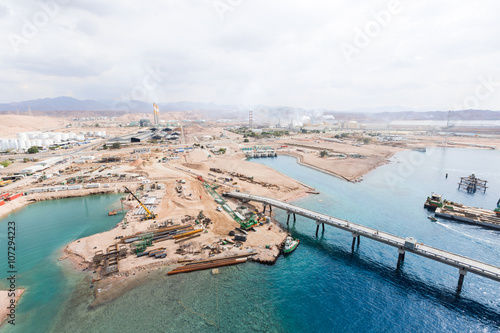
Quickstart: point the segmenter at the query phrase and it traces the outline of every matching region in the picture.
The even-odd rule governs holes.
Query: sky
[[[5,103],[48,97],[69,96],[80,99],[139,100],[162,103],[179,101],[210,102],[221,104],[291,106],[312,109],[345,110],[436,110],[481,109],[500,110],[500,20],[496,17],[500,11],[500,2],[491,0],[466,1],[450,0],[395,1],[257,0],[151,0],[145,1],[119,0],[5,0],[0,3],[0,102]]]

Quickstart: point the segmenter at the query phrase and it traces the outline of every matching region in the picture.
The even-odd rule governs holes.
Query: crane
[[[146,213],[144,217],[144,221],[145,220],[155,219],[157,216],[157,214],[152,213],[138,198],[134,195],[132,191],[131,191],[125,186],[124,185],[125,190],[132,195],[135,200],[139,202],[139,203],[144,209]]]

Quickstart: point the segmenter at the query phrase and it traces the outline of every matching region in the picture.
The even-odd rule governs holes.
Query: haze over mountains
[[[376,119],[391,120],[448,120],[448,111],[411,111],[399,106],[385,107],[380,107],[369,109],[357,109],[345,111],[319,109],[311,110],[285,106],[273,107],[262,105],[221,105],[210,103],[180,101],[182,102],[159,103],[160,112],[177,111],[197,111],[215,117],[245,118],[248,110],[253,110],[257,113],[268,113],[276,116],[281,116],[286,120],[287,115],[300,113],[307,114],[313,114],[331,115],[338,119],[346,119],[353,115],[358,119],[372,121]],[[109,112],[113,114],[134,113],[145,113],[152,112],[152,104],[141,101],[88,100],[81,100],[65,96],[53,98],[47,98],[9,103],[0,103],[0,111],[8,113],[23,113],[27,111],[59,114],[79,111],[79,115],[83,112]],[[500,112],[487,110],[463,110],[451,112],[450,119],[471,120],[500,120]]]

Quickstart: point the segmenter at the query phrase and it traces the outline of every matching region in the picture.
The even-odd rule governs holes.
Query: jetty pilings
[[[398,248],[398,254],[397,268],[400,268],[405,258],[406,251],[459,269],[459,278],[458,291],[461,291],[465,275],[468,272],[485,277],[492,280],[500,282],[500,267],[489,264],[457,254],[419,243],[414,239],[410,237],[405,238],[358,224],[350,222],[277,200],[265,197],[235,192],[223,193],[226,196],[242,200],[254,201],[268,204],[287,211],[287,225],[290,218],[290,214],[297,214],[306,217],[317,224],[316,236],[319,230],[319,223],[326,224],[351,233],[353,238],[353,243],[352,248],[354,251],[355,240],[358,239],[358,246],[361,235],[365,237]]]

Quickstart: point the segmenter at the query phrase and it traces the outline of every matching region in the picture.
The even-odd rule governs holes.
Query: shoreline
[[[15,201],[10,202],[6,205],[0,206],[0,219],[5,218],[9,214],[30,204],[43,201],[56,200],[70,198],[91,196],[94,195],[115,194],[122,193],[115,189],[102,190],[104,189],[95,190],[89,189],[87,190],[49,192],[34,194],[30,194],[19,198]]]
[[[393,157],[397,152],[392,152],[386,156],[386,161],[373,166],[354,179],[350,179],[340,174],[338,174],[325,168],[320,167],[304,161],[303,155],[297,153],[289,152],[278,152],[277,155],[283,155],[292,157],[296,158],[297,163],[304,166],[329,175],[339,179],[347,181],[353,183],[360,182],[364,176],[381,166],[391,162],[389,159]],[[303,185],[309,187],[311,186]]]
[[[7,308],[10,303],[11,297],[9,297],[9,291],[7,290],[0,290],[0,330],[6,325],[8,324],[9,309]],[[26,290],[27,289],[19,288],[15,290],[15,307],[17,308],[18,305],[21,298],[21,297]]]
[[[125,262],[125,266],[119,272],[106,276],[99,277],[99,269],[92,266],[92,258],[87,250],[86,255],[81,252],[82,247],[75,246],[77,242],[89,248],[97,247],[104,250],[112,239],[123,232],[118,224],[110,230],[77,240],[66,245],[59,260],[67,259],[73,269],[91,276],[94,290],[94,299],[89,306],[89,309],[112,301],[139,284],[141,280],[137,277],[159,269],[163,271],[172,269],[178,265],[176,257],[171,253],[162,261],[138,259],[133,254],[126,258],[130,262]],[[260,226],[257,234],[249,233],[257,240],[245,242],[245,248],[228,250],[213,257],[213,259],[246,253],[249,248],[253,248],[260,253],[248,260],[262,264],[272,265],[280,258],[280,247],[288,233],[284,227],[274,219],[274,212],[271,216],[272,221],[270,225],[276,235],[273,242],[269,237],[266,225]],[[270,197],[279,198],[288,202],[297,200],[310,195],[314,188],[280,172],[272,168],[262,171],[281,186],[281,190],[271,190],[252,183],[238,182],[241,190],[260,193]],[[1,216],[34,202],[92,195],[120,193],[116,188],[105,190],[81,190],[76,193],[67,191],[32,194],[21,198],[24,199]],[[329,171],[302,161],[300,154],[284,154],[295,158],[297,163],[343,180],[352,181]],[[208,235],[198,238],[201,241],[209,243],[228,234],[217,228],[212,227]],[[198,194],[208,197],[212,205],[216,205],[198,180],[188,179],[187,185],[193,190],[198,186]],[[179,205],[184,216],[190,203]],[[250,168],[245,169],[240,165],[245,173],[255,167],[253,161]],[[199,255],[192,260],[208,259]],[[208,209],[207,202],[202,203],[204,209]],[[267,250],[267,243],[272,244],[271,248]],[[162,183],[167,183],[170,179],[163,179]],[[186,172],[177,172],[187,177]],[[267,178],[259,173],[258,178]],[[167,185],[169,192],[173,192],[171,187]],[[166,202],[174,199],[166,197]],[[233,225],[237,227],[237,223],[231,220]],[[209,171],[196,169],[197,172]],[[193,201],[194,196],[187,201]],[[129,221],[131,215],[126,215]],[[171,218],[176,215],[166,215]],[[90,238],[95,240],[89,242]]]
[[[296,158],[296,162],[300,165],[302,165],[308,167],[317,171],[322,172],[329,175],[349,182],[354,182],[341,175],[328,170],[311,164],[306,162],[304,162],[303,157],[301,154],[299,154],[291,152],[277,152],[278,155],[283,155],[292,157]]]

